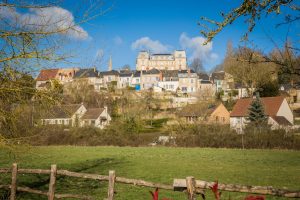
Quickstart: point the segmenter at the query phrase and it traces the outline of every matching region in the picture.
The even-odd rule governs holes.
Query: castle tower
[[[108,67],[108,71],[112,71],[112,59],[111,55],[109,60]]]

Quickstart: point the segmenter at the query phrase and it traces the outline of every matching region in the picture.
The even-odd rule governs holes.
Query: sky
[[[221,33],[216,36],[212,42],[205,46],[201,45],[205,39],[200,33],[201,27],[197,24],[202,16],[216,20],[221,20],[220,13],[229,11],[237,6],[242,1],[234,0],[153,0],[149,1],[143,0],[107,0],[103,9],[109,8],[108,12],[86,23],[76,26],[75,29],[81,32],[73,31],[68,32],[70,39],[69,44],[65,50],[75,54],[68,64],[64,63],[57,67],[69,67],[78,66],[83,68],[95,65],[98,70],[102,71],[108,69],[108,60],[111,55],[114,69],[119,69],[123,66],[128,64],[134,70],[137,55],[140,50],[149,50],[153,53],[172,53],[175,49],[187,50],[188,62],[191,62],[195,58],[200,58],[202,61],[206,70],[209,71],[222,62],[226,52],[226,45],[230,40],[235,47],[246,44],[240,40],[248,28],[243,18],[238,20],[231,25],[225,28]],[[300,29],[299,21],[291,26],[281,26],[276,28],[276,25],[282,21],[282,16],[271,15],[267,17],[263,16],[250,36],[247,45],[266,52],[270,51],[277,45],[281,46],[287,37],[299,46],[299,32],[295,31]],[[76,17],[78,9],[75,9],[73,0],[67,0],[61,7],[57,7],[44,11],[43,15],[48,15],[52,18],[62,15],[67,15],[70,23],[76,23]],[[33,18],[38,15],[37,11],[29,11],[29,13],[17,13],[24,18],[30,16]],[[0,10],[0,14],[8,15],[12,12],[5,12]],[[280,10],[284,13],[284,9]]]

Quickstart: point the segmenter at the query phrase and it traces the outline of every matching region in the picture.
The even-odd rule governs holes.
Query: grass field
[[[15,157],[8,154],[5,150],[0,151],[0,167],[10,167],[13,162],[18,162],[21,168],[49,168],[51,164],[57,164],[59,169],[67,169],[71,171],[94,173],[108,175],[108,170],[115,169],[118,176],[141,179],[168,184],[172,184],[173,178],[184,178],[191,175],[198,179],[210,181],[218,180],[223,183],[232,183],[250,185],[270,185],[281,188],[285,187],[292,189],[300,190],[300,151],[272,150],[250,150],[228,149],[190,148],[147,148],[119,147],[84,147],[64,146],[52,147],[34,147],[24,150]],[[97,199],[104,199],[107,189],[107,183],[80,179],[61,177],[58,181],[57,191],[61,193],[73,193],[93,195]],[[149,193],[149,188],[144,188],[127,185],[117,184],[116,188],[117,190],[116,199],[126,199],[130,200],[147,199],[151,199]],[[25,175],[20,177],[19,185],[47,190],[47,176]],[[185,194],[177,192],[162,191],[162,197],[167,197],[175,200],[180,199],[185,199]],[[223,193],[223,199],[242,199],[247,194],[233,193]],[[19,199],[43,199],[43,197],[33,195],[19,194]],[[4,175],[0,175],[0,183],[9,181],[9,177]],[[208,199],[212,199],[210,191],[207,191]],[[266,199],[283,199],[285,198],[269,197]]]

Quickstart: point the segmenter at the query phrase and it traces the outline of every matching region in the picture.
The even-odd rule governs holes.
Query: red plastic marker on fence
[[[151,200],[159,200],[159,190],[157,187],[156,190],[154,192],[150,191],[149,191],[152,196],[153,199]],[[164,198],[161,200],[172,200],[170,199]]]
[[[220,200],[221,192],[218,191],[218,181],[217,181],[213,184],[214,185],[210,187],[210,188],[214,194],[215,195],[215,199],[217,200]]]

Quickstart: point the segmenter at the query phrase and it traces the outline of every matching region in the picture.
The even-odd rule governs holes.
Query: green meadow
[[[51,146],[47,147],[31,147],[19,149],[13,155],[5,150],[0,150],[0,168],[5,168],[10,167],[13,162],[17,162],[20,168],[36,168],[49,169],[51,164],[57,164],[58,168],[78,172],[94,173],[98,174],[107,175],[109,170],[115,170],[118,176],[168,184],[172,184],[174,178],[184,178],[188,176],[193,176],[197,179],[209,181],[213,181],[217,180],[222,183],[227,183],[249,185],[273,186],[279,188],[287,188],[293,190],[300,190],[300,151],[280,150],[252,150],[230,149],[196,148],[136,147],[87,147],[65,146]],[[107,182],[103,182],[59,176],[57,186],[57,193],[68,193],[92,195],[96,199],[104,199],[107,193]],[[153,189],[130,185],[116,184],[116,199],[125,200],[152,199],[148,191]],[[47,191],[48,183],[48,176],[42,175],[19,175],[18,180],[18,185]],[[186,199],[185,194],[180,192],[164,191],[160,191],[160,197],[166,197],[175,200]],[[223,192],[222,196],[224,200],[231,199],[238,199],[242,200],[247,194]],[[18,199],[46,199],[45,197],[37,195],[31,195],[23,193],[18,193]],[[0,184],[9,184],[10,180],[9,174],[0,174]],[[0,198],[5,199],[6,194],[5,190],[0,190]],[[211,192],[207,190],[207,199],[213,199]],[[286,199],[284,198],[274,197],[268,196],[267,199]]]

